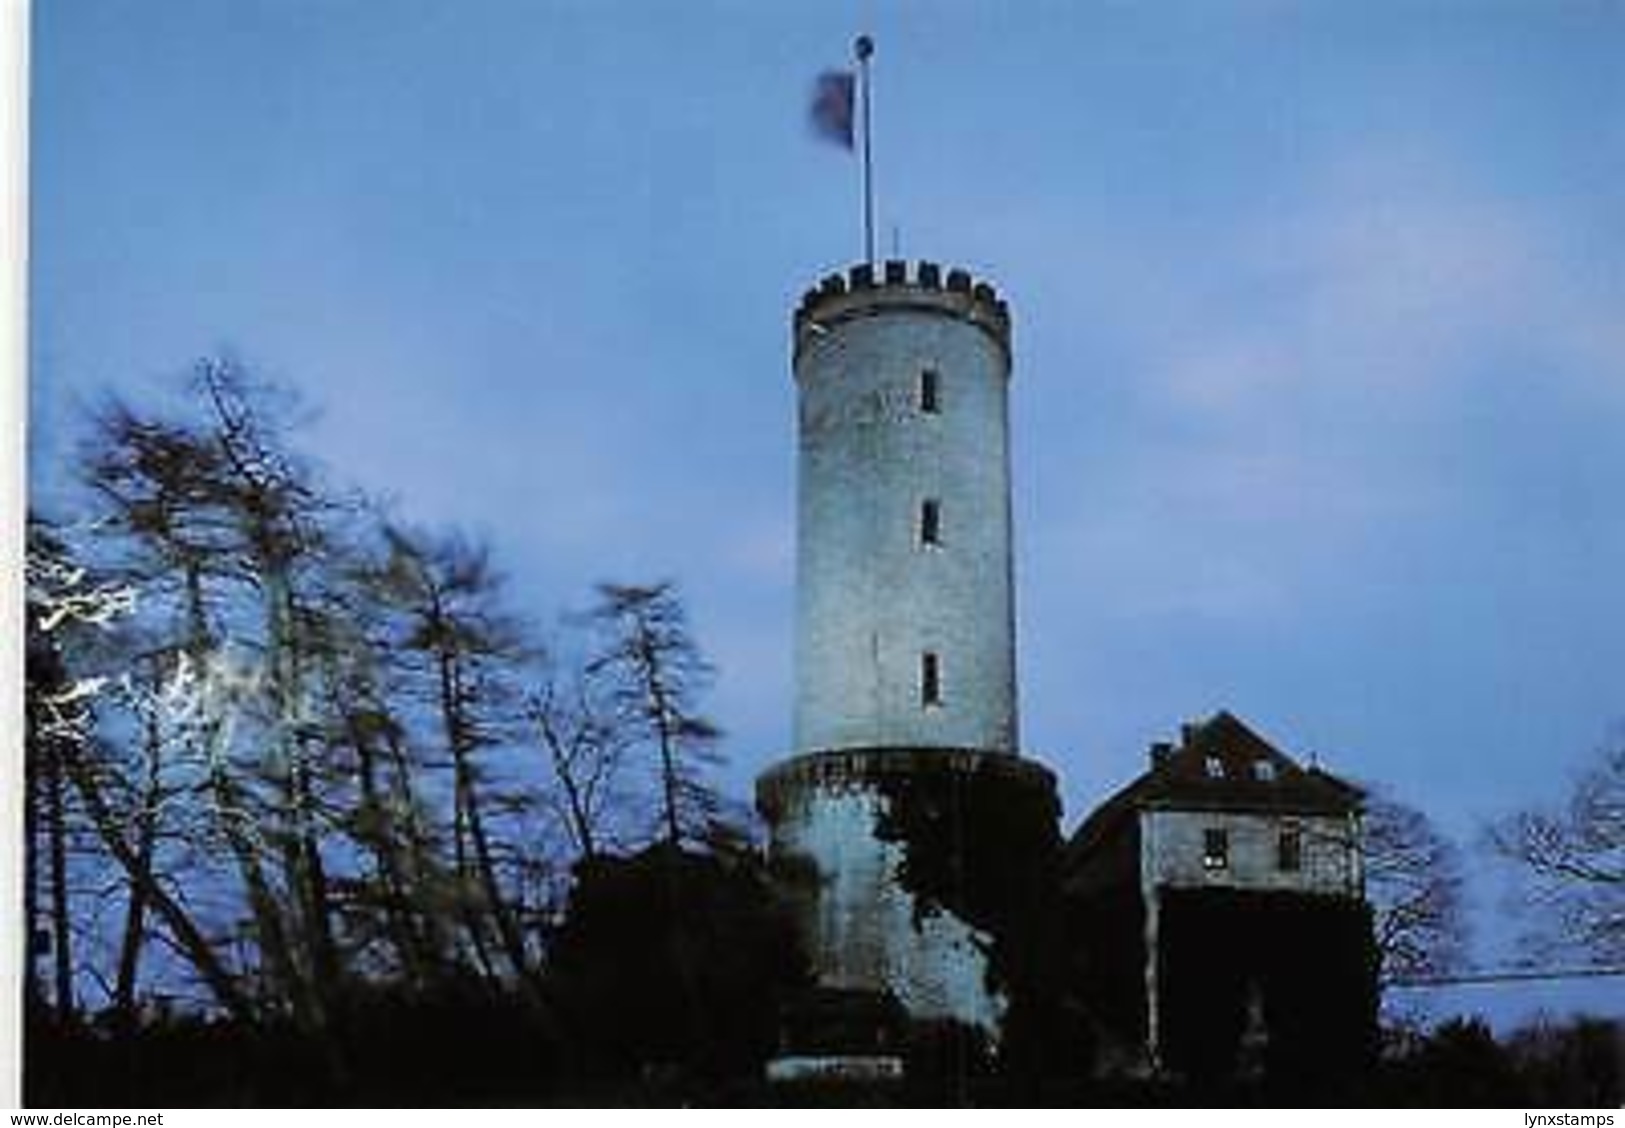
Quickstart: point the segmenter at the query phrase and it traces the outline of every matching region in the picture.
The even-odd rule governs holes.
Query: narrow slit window
[[[922,502],[920,512],[920,542],[922,546],[936,547],[941,545],[941,505],[938,499],[927,499]]]
[[[934,652],[927,651],[921,654],[921,702],[923,706],[938,706],[942,705],[941,684],[941,676],[939,656]]]
[[[926,414],[940,414],[940,374],[935,368],[926,368],[921,371],[919,382],[919,410]]]

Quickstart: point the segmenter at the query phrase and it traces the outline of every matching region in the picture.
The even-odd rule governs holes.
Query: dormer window
[[[1274,763],[1268,760],[1261,759],[1253,762],[1252,769],[1254,778],[1261,782],[1273,782],[1276,778],[1276,771]]]
[[[1205,772],[1207,777],[1211,779],[1222,779],[1225,774],[1223,762],[1218,756],[1207,756],[1205,760]]]

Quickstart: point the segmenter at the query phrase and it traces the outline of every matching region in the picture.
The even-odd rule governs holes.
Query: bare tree
[[[599,855],[622,797],[619,789],[632,734],[618,715],[612,685],[604,667],[595,667],[551,654],[543,666],[540,678],[527,699],[527,713],[553,783],[552,798],[576,856],[589,861]]]
[[[115,1019],[121,1028],[131,1029],[136,1021],[138,986],[150,915],[152,877],[159,871],[158,851],[164,824],[163,810],[184,794],[184,788],[176,787],[169,778],[171,732],[164,662],[160,655],[148,655],[136,663],[114,694],[136,718],[139,730],[133,739],[139,750],[140,766],[135,778],[127,781],[130,793],[126,818],[133,868],[125,905],[124,922],[120,931],[119,952],[113,1002]]]
[[[486,753],[509,740],[518,709],[517,672],[530,657],[521,626],[502,606],[502,582],[485,548],[454,536],[438,538],[394,528],[385,531],[391,550],[389,573],[402,624],[396,643],[402,653],[417,656],[426,701],[436,720],[452,774],[452,838],[455,874],[463,883],[459,912],[474,953],[487,975],[497,975],[492,942],[515,977],[525,982],[535,971],[520,919],[525,913],[504,887],[499,870],[498,847],[488,822],[491,809],[501,801],[487,786]]]
[[[48,940],[52,956],[51,996],[58,1021],[68,1021],[76,1014],[67,868],[68,839],[66,781],[61,765],[71,746],[89,740],[89,704],[97,686],[75,680],[69,673],[60,636],[98,608],[95,590],[83,590],[83,572],[71,565],[64,546],[44,524],[30,515],[26,575],[26,660],[25,829],[28,860],[24,912],[30,951],[28,962],[29,995],[39,1002],[45,998],[35,957]]]
[[[210,411],[201,436],[218,456],[214,499],[233,526],[235,546],[252,579],[260,603],[261,705],[262,738],[257,767],[271,785],[269,841],[278,848],[286,897],[282,910],[289,929],[283,972],[296,1017],[315,1026],[324,1022],[324,994],[335,986],[341,969],[332,925],[335,915],[321,842],[324,829],[317,814],[318,732],[309,670],[323,625],[310,603],[310,573],[322,567],[329,505],[309,469],[289,453],[284,434],[296,411],[282,390],[255,380],[230,360],[206,359],[195,366],[194,385]]]
[[[660,800],[661,838],[676,849],[686,842],[709,842],[725,832],[719,793],[705,778],[705,770],[722,763],[716,747],[721,731],[698,711],[698,698],[709,684],[713,673],[689,630],[682,603],[673,584],[664,582],[650,586],[603,584],[589,620],[598,630],[599,647],[586,667],[591,674],[609,678],[616,714],[653,749]]]
[[[1460,851],[1423,813],[1377,791],[1369,789],[1362,822],[1362,844],[1367,897],[1374,914],[1374,937],[1380,958],[1379,985],[1386,986],[1399,981],[1443,975],[1460,969],[1465,958],[1467,937],[1464,910],[1464,879]]]
[[[172,726],[167,745],[172,757],[198,766],[197,809],[182,816],[195,843],[211,843],[235,865],[261,957],[269,964],[267,979],[290,997],[296,993],[294,967],[280,902],[262,858],[264,814],[244,781],[234,755],[245,699],[257,692],[257,672],[244,650],[230,641],[240,617],[238,597],[255,582],[222,486],[224,458],[204,426],[193,420],[165,418],[113,400],[97,411],[81,454],[81,471],[96,505],[94,546],[104,568],[143,592],[143,614],[133,628],[146,636],[141,646],[165,666],[158,679],[169,696]],[[105,763],[79,777],[109,822],[103,829],[104,840],[122,842],[128,818],[106,791],[107,779],[127,774]],[[117,859],[139,865],[139,854],[113,850]],[[151,884],[138,871],[130,876],[136,888]]]
[[[97,550],[106,568],[141,589],[148,608],[137,625],[140,652],[155,668],[145,679],[149,704],[164,696],[171,717],[142,716],[140,687],[131,685],[132,719],[144,736],[125,733],[123,762],[91,764],[103,776],[91,780],[106,813],[154,839],[140,779],[152,789],[170,766],[189,765],[196,778],[190,813],[178,816],[193,849],[207,855],[210,841],[234,864],[262,965],[267,1005],[285,1007],[308,1029],[319,1028],[341,964],[332,927],[335,911],[321,844],[328,828],[319,811],[320,751],[310,671],[323,640],[311,593],[325,562],[331,507],[312,471],[287,451],[286,433],[296,422],[294,408],[232,361],[206,359],[192,372],[195,412],[170,417],[112,402],[98,413],[81,459],[84,480],[97,504]],[[127,936],[136,944],[146,883],[136,878]],[[144,855],[138,839],[130,857],[138,863]]]
[[[106,776],[94,753],[95,704],[119,688],[109,675],[69,676],[63,657],[73,633],[106,628],[135,610],[135,589],[119,582],[91,582],[85,569],[73,562],[61,542],[37,526],[28,557],[28,604],[31,666],[28,698],[30,763],[48,769],[59,792],[52,802],[57,816],[65,803],[61,785],[71,782],[90,824],[128,881],[130,904],[122,946],[116,1003],[128,1014],[130,999],[147,905],[161,918],[171,936],[225,1008],[241,1017],[252,1016],[253,1007],[188,912],[162,884],[153,858],[154,831],[108,801]],[[52,845],[50,867],[53,872],[57,1007],[72,1007],[73,966],[68,947],[71,932],[63,862]],[[145,795],[152,800],[156,790],[149,786]]]
[[[108,850],[162,921],[182,952],[214,994],[216,1001],[236,1018],[252,1022],[258,1009],[179,899],[166,889],[129,841],[124,832],[125,819],[108,805],[98,774],[83,754],[83,748],[73,747],[64,758],[64,766],[82,798],[93,824]]]
[[[1518,865],[1523,877],[1522,895],[1545,910],[1525,938],[1531,948],[1542,955],[1559,954],[1598,964],[1616,964],[1625,960],[1625,732],[1620,732],[1601,751],[1595,763],[1576,777],[1565,802],[1557,808],[1523,810],[1491,826],[1488,841],[1496,852]]]
[[[665,635],[660,609],[643,619],[641,654],[653,657],[659,709],[630,708],[628,665],[613,659],[537,669],[531,632],[510,610],[486,547],[451,536],[408,533],[335,491],[293,445],[298,412],[281,394],[229,360],[209,359],[192,371],[186,404],[161,411],[110,401],[96,414],[78,454],[85,502],[72,546],[90,564],[67,582],[37,586],[31,558],[27,917],[31,931],[54,944],[55,960],[30,959],[29,996],[66,1012],[100,984],[117,1024],[133,1026],[145,994],[174,987],[174,956],[221,1008],[244,1020],[287,1017],[332,1055],[339,1047],[335,1016],[353,981],[445,984],[470,966],[540,1002],[540,923],[555,905],[561,839],[588,857],[616,844],[622,772],[633,742],[658,729],[672,826],[701,808],[689,796],[690,745],[712,734],[687,705],[693,672]],[[117,618],[92,663],[83,662],[88,623]],[[113,592],[141,593],[115,616],[106,605]]]
[[[431,817],[420,789],[421,761],[409,738],[410,721],[401,708],[402,674],[391,659],[386,620],[369,587],[372,577],[364,565],[348,577],[351,582],[329,588],[328,618],[333,636],[323,655],[319,680],[324,697],[325,741],[331,770],[353,782],[353,791],[329,795],[336,824],[372,862],[371,871],[351,878],[347,914],[359,957],[377,938],[389,949],[384,965],[419,986],[440,978],[450,965],[450,949],[441,923],[439,890],[451,882],[437,861]]]

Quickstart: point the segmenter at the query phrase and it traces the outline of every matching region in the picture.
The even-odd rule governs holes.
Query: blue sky
[[[1618,64],[1625,8],[1610,2],[821,3],[469,0],[52,0],[34,10],[31,347],[35,488],[48,493],[79,402],[105,385],[139,394],[221,345],[297,385],[323,410],[312,443],[340,478],[399,498],[407,513],[488,533],[535,615],[581,603],[597,579],[677,578],[721,676],[713,700],[741,788],[788,745],[793,537],[793,405],[786,319],[802,289],[859,253],[859,191],[852,158],[809,134],[803,117],[814,75],[845,60],[857,30],[874,35],[881,248],[969,267],[1000,285],[1017,320],[1013,410],[1024,743],[1064,775],[1069,825],[1142,767],[1145,743],[1225,706],[1293,753],[1389,786],[1459,835],[1524,802],[1552,801],[1625,713],[1625,442],[1625,93]]]

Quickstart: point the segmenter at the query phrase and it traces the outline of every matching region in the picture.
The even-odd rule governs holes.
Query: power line
[[[1470,972],[1453,975],[1421,976],[1394,980],[1386,986],[1403,989],[1443,987],[1460,985],[1569,980],[1625,976],[1625,967],[1600,967],[1593,968],[1509,970]]]

